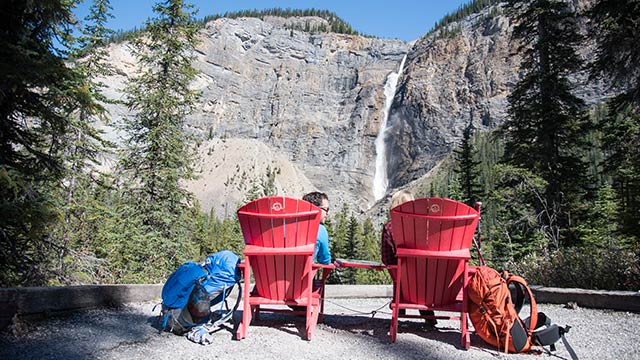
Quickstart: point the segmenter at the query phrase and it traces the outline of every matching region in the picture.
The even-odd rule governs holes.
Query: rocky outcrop
[[[328,33],[311,34],[306,32],[287,30],[281,18],[267,18],[263,21],[255,18],[229,19],[222,18],[209,23],[201,34],[202,38],[196,67],[203,73],[199,86],[202,92],[203,105],[191,116],[190,123],[201,133],[214,138],[256,139],[272,149],[298,168],[316,189],[327,192],[336,203],[349,202],[356,208],[366,208],[372,201],[371,189],[375,155],[374,142],[381,119],[382,93],[386,76],[396,68],[409,47],[405,42]],[[246,156],[261,157],[264,153],[245,152]]]
[[[391,189],[401,187],[424,176],[455,147],[468,123],[484,131],[501,123],[506,115],[507,97],[518,79],[519,63],[510,34],[514,25],[498,11],[486,11],[469,17],[459,24],[460,30],[455,36],[443,37],[435,33],[410,44],[398,40],[380,39],[330,33],[313,33],[291,30],[292,23],[325,22],[320,18],[222,18],[209,22],[200,33],[201,41],[197,49],[195,67],[201,72],[193,86],[203,93],[194,113],[187,119],[189,129],[199,134],[201,178],[187,185],[196,194],[205,210],[212,208],[220,216],[227,215],[246,199],[248,193],[261,188],[269,174],[274,176],[272,184],[280,195],[297,196],[316,189],[328,193],[335,207],[347,202],[357,212],[383,215],[386,198],[375,205],[372,189],[375,166],[375,140],[383,119],[384,85],[389,73],[396,71],[406,53],[407,57],[390,114],[387,144]],[[111,97],[120,97],[125,78],[136,70],[126,44],[111,45],[112,62],[120,72],[106,81],[112,86],[105,92]],[[602,93],[592,86],[583,86],[583,96],[594,98]],[[112,116],[116,118],[130,115],[123,107],[111,106]]]
[[[349,203],[356,209],[366,209],[373,203],[372,184],[375,166],[375,140],[381,119],[384,100],[383,89],[387,75],[396,69],[409,48],[407,43],[397,40],[379,39],[330,33],[311,33],[287,29],[295,21],[326,21],[320,18],[286,19],[272,17],[261,20],[256,18],[220,19],[209,22],[201,32],[195,67],[201,72],[194,86],[203,93],[195,111],[188,119],[189,128],[203,139],[200,154],[204,165],[219,163],[219,167],[203,172],[200,180],[189,185],[199,198],[204,209],[214,207],[219,214],[228,213],[222,205],[237,204],[247,196],[241,192],[262,181],[268,165],[282,170],[276,177],[278,184],[300,184],[296,187],[280,187],[280,193],[294,197],[316,189],[328,193],[334,204]],[[112,48],[113,60],[120,72],[107,82],[113,85],[107,92],[117,98],[126,74],[132,74],[132,63],[124,44]],[[225,185],[225,180],[237,174],[245,174],[241,184]],[[249,167],[236,170],[236,165],[220,160],[232,157],[241,165]],[[211,146],[210,141],[226,141],[235,147]],[[126,116],[126,111],[116,107],[111,112],[117,117]],[[272,163],[271,155],[279,158]]]
[[[443,36],[438,32],[422,38],[416,42],[408,54],[403,75],[400,81],[389,119],[390,134],[386,141],[389,154],[390,187],[400,187],[425,175],[459,143],[464,128],[470,124],[480,131],[491,129],[502,123],[507,114],[508,97],[520,77],[520,66],[521,58],[518,54],[517,42],[512,39],[513,24],[510,18],[504,15],[502,7],[484,10],[450,26],[450,32],[454,32],[455,36]],[[605,96],[604,85],[588,82],[588,76],[584,73],[576,76],[573,81],[577,82],[577,96],[585,100],[587,104],[594,104]],[[590,59],[593,50],[592,42],[587,42],[581,52],[585,59]]]

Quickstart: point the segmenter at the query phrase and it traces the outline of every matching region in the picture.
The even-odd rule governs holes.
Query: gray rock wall
[[[400,80],[389,122],[393,129],[387,143],[390,154],[389,169],[391,187],[400,187],[425,175],[459,144],[464,128],[471,123],[479,131],[486,131],[500,125],[507,116],[508,97],[520,77],[520,58],[517,41],[512,38],[514,23],[499,10],[490,15],[490,9],[485,9],[479,13],[471,15],[459,23],[452,24],[451,28],[459,27],[461,31],[453,37],[443,37],[436,33],[418,40],[408,53],[403,76]],[[589,105],[593,105],[609,95],[603,83],[589,81],[587,74],[583,72],[572,79],[577,85],[576,95],[584,100]],[[593,58],[593,40],[586,39],[583,47],[579,52],[586,62]],[[587,24],[582,21],[585,30]]]
[[[519,57],[515,55],[515,44],[511,38],[513,24],[503,15],[492,16],[486,11],[469,17],[460,23],[461,32],[454,37],[440,37],[434,34],[410,44],[398,40],[380,39],[329,33],[309,33],[286,29],[285,24],[304,21],[323,22],[320,18],[258,18],[218,19],[208,23],[201,33],[201,42],[197,50],[195,67],[202,72],[193,86],[203,93],[194,113],[188,119],[189,128],[201,136],[201,178],[188,185],[200,200],[204,210],[214,208],[219,215],[228,215],[243,202],[249,189],[264,180],[267,170],[277,168],[276,185],[279,194],[295,197],[316,189],[328,193],[335,208],[346,202],[357,214],[367,212],[383,218],[388,197],[374,204],[372,185],[375,168],[375,141],[383,116],[384,86],[388,74],[397,70],[403,57],[408,54],[389,118],[390,134],[387,139],[390,192],[424,176],[457,145],[465,128],[470,122],[479,130],[488,130],[500,124],[506,116],[507,98],[519,77]],[[127,76],[135,72],[136,66],[125,44],[111,45],[112,60],[120,72],[106,81],[111,85],[106,94],[118,98]],[[601,86],[588,84],[584,76],[579,79],[581,95],[592,103],[603,97]],[[110,107],[115,118],[131,115],[121,107]],[[587,47],[583,55],[588,58],[590,51]]]

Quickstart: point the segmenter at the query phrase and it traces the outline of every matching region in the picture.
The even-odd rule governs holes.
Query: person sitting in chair
[[[303,200],[304,200],[320,208],[321,210],[321,218],[316,241],[316,244],[313,261],[317,263],[322,264],[331,264],[331,257],[328,232],[324,224],[329,211],[329,202],[328,197],[325,193],[317,192],[311,192],[303,196]]]
[[[390,220],[384,224],[381,236],[381,254],[382,262],[386,265],[397,265],[396,249],[392,234],[392,225]],[[391,209],[403,203],[414,200],[413,194],[406,190],[400,190],[392,195],[390,209]],[[394,299],[395,297],[396,269],[389,269],[389,273],[394,284]],[[427,327],[433,327],[437,324],[437,320],[433,319],[425,319]],[[431,310],[420,310],[420,314],[423,316],[434,316],[434,312]],[[400,309],[400,315],[404,315],[405,313],[404,309]]]

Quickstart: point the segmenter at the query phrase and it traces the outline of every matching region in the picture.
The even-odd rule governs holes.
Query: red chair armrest
[[[315,247],[315,243],[297,247],[281,248],[270,248],[258,246],[250,245],[246,245],[243,253],[245,256],[276,255],[313,255]]]
[[[399,257],[421,257],[441,259],[449,259],[468,260],[471,258],[469,249],[463,249],[447,251],[438,251],[426,250],[410,249],[398,248],[395,254]]]
[[[312,265],[313,269],[321,269],[319,268],[326,269],[330,269],[332,270],[336,268],[336,265],[332,263],[333,264],[317,264],[315,263]]]

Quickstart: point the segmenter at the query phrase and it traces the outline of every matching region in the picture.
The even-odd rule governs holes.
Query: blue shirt
[[[314,262],[322,264],[330,264],[331,260],[331,257],[329,245],[329,238],[328,233],[324,224],[320,224],[318,231],[315,250],[314,255]]]

